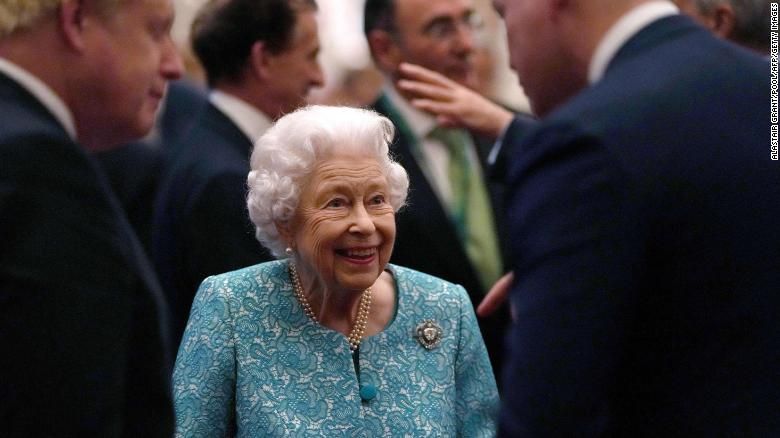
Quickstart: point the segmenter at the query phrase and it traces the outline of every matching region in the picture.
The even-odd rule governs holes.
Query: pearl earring
[[[285,254],[289,257],[292,257],[294,254],[294,252],[292,248],[291,247],[287,247],[285,250]]]

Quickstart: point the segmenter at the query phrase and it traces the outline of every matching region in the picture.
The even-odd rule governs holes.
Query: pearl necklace
[[[372,298],[371,287],[364,289],[361,295],[358,312],[355,323],[349,333],[348,338],[350,349],[353,352],[357,350],[361,342],[364,335],[370,310]],[[291,262],[289,265],[290,274],[293,282],[294,289],[294,293],[296,297],[303,309],[305,314],[314,321],[319,324],[319,322],[310,305],[304,293],[295,265]]]

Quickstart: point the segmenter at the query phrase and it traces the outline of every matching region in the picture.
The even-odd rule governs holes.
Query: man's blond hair
[[[0,38],[7,36],[17,31],[32,27],[36,21],[54,12],[64,0],[0,0]],[[115,5],[119,4],[122,0],[95,0],[97,5],[103,13],[109,12]]]

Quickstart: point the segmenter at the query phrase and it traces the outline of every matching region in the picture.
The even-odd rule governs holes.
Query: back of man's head
[[[383,30],[391,33],[395,27],[394,19],[395,9],[394,0],[366,0],[364,12],[364,32],[367,37],[372,30]]]
[[[766,0],[694,0],[698,15],[703,18],[712,20],[714,26],[727,25],[722,32],[715,31],[725,37],[739,44],[765,53],[769,53],[769,32],[770,2]],[[727,7],[726,12],[718,9],[723,6]],[[724,13],[728,15],[718,16]],[[722,22],[728,19],[728,23]]]
[[[211,86],[222,80],[235,80],[239,78],[248,60],[253,43],[261,40],[270,53],[283,52],[291,42],[294,33],[297,13],[302,10],[315,10],[317,4],[312,0],[211,0],[200,11],[193,22],[191,34],[192,48],[206,72],[207,80]]]

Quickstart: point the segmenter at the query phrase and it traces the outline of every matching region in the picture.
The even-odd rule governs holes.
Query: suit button
[[[371,384],[365,384],[367,385],[362,385],[359,392],[360,396],[363,401],[369,401],[376,397],[377,391],[376,387]]]

